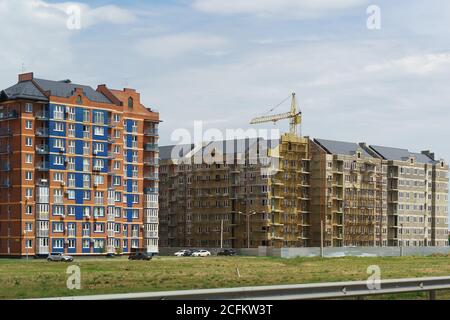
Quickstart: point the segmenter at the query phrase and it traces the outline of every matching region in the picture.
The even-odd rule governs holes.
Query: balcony
[[[35,252],[39,255],[48,255],[49,253],[49,246],[38,246],[37,248],[37,252]]]
[[[158,218],[159,217],[151,216],[146,216],[145,219],[145,223],[150,224],[157,224],[159,223]]]
[[[3,188],[9,188],[11,187],[11,183],[8,181],[1,181],[0,184],[0,189]]]
[[[114,236],[116,235],[114,230],[108,230],[107,233],[108,237],[112,238],[116,237]]]
[[[108,214],[107,217],[107,221],[110,222],[114,222],[115,220],[115,215],[113,214]]]
[[[44,221],[48,221],[50,216],[48,212],[39,212],[41,213],[37,213],[37,220]]]
[[[144,150],[147,151],[154,152],[158,152],[159,150],[158,144],[148,143],[147,142],[144,146]]]
[[[36,119],[39,120],[49,120],[50,116],[49,112],[47,111],[40,111],[36,113]]]
[[[64,197],[62,196],[54,196],[54,199],[53,200],[55,204],[64,204]]]
[[[159,130],[157,129],[148,129],[144,131],[144,135],[147,136],[152,136],[154,137],[159,135]]]
[[[37,230],[36,237],[41,238],[48,238],[49,236],[49,230]]]
[[[151,180],[158,181],[159,179],[159,174],[157,173],[148,173],[144,175],[144,179],[147,180]]]
[[[49,146],[47,145],[37,145],[36,148],[36,153],[42,155],[49,154]]]
[[[36,169],[37,170],[42,172],[49,171],[49,163],[47,162],[44,162],[37,164]]]
[[[37,137],[41,137],[44,138],[49,136],[49,132],[48,128],[38,128],[36,131],[36,135]]]
[[[157,188],[145,188],[144,191],[145,194],[157,194],[159,193],[159,189]]]
[[[4,137],[11,136],[12,132],[11,134],[11,129],[9,128],[0,128],[0,137]]]
[[[17,111],[13,110],[13,111],[0,112],[0,120],[9,120],[16,119],[18,118],[18,114]]]
[[[159,160],[155,158],[148,158],[144,160],[144,165],[151,166],[158,166],[159,164]]]
[[[7,154],[11,153],[11,149],[9,145],[1,145],[0,148],[0,154]]]
[[[147,231],[145,232],[144,233],[144,237],[147,238],[158,238],[158,232],[156,231]]]
[[[5,162],[6,163],[0,163],[0,171],[10,171],[11,169],[11,167],[9,163]]]

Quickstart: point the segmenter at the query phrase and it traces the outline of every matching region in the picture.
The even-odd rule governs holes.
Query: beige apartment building
[[[160,236],[161,246],[182,247],[230,247],[239,248],[264,246],[283,247],[310,246],[310,202],[309,198],[310,180],[309,163],[310,163],[308,139],[286,134],[278,141],[257,139],[211,142],[196,148],[192,145],[162,147],[160,151],[161,160],[160,165]]]
[[[320,246],[322,234],[324,246],[332,247],[353,246],[448,246],[448,165],[444,160],[436,161],[430,152],[414,153],[401,149],[373,146],[365,144],[316,139],[287,134],[276,140],[253,139],[211,142],[196,147],[192,145],[160,147],[160,243],[162,247],[175,247],[214,248],[227,247],[240,248],[266,246],[279,248]]]
[[[428,151],[420,153],[414,153],[404,149],[375,146],[365,147],[373,155],[382,159],[383,165],[387,166],[388,194],[387,202],[389,223],[388,242],[389,246],[448,246],[448,165],[444,160],[436,161],[433,154]]]
[[[311,141],[312,195],[311,199],[313,215],[313,231],[314,246],[320,246],[321,232],[321,226],[323,226],[323,232],[324,246],[336,247],[347,246],[387,246],[387,210],[386,206],[387,190],[387,182],[385,177],[386,167],[382,165],[381,159],[375,158],[359,145],[354,143],[316,139]]]

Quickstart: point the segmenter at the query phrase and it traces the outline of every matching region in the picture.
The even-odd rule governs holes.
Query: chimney
[[[32,72],[30,73],[19,74],[18,79],[19,83],[20,82],[30,81],[33,80],[34,76],[34,75]]]

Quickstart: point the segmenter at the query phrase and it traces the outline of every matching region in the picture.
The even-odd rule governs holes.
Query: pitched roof
[[[48,99],[36,86],[33,82],[29,81],[20,82],[13,86],[6,89],[1,92],[2,98],[6,100],[23,99],[29,99],[43,101],[48,101]]]
[[[314,139],[314,141],[323,147],[327,151],[331,154],[346,155],[352,155],[356,154],[357,151],[361,151],[364,156],[368,157],[372,157],[369,153],[364,150],[360,145],[356,143],[337,141],[321,139]]]
[[[185,144],[183,145],[176,146],[176,145],[165,146],[161,146],[159,149],[159,156],[161,160],[165,160],[178,159],[184,158],[187,154],[193,150],[194,146],[194,144]],[[175,149],[175,147],[178,147],[178,151],[173,149]]]
[[[382,157],[387,160],[391,160],[404,161],[408,160],[410,157],[414,157],[418,163],[432,164],[436,162],[426,155],[419,153],[413,153],[406,149],[387,147],[370,145],[370,148]]]
[[[50,91],[51,95],[59,97],[67,98],[72,96],[77,88],[80,88],[88,99],[94,102],[105,103],[111,103],[111,101],[102,94],[98,92],[89,86],[76,84],[71,83],[69,80],[59,81],[55,81],[40,79],[35,78],[34,80],[40,88],[41,87],[44,91]]]

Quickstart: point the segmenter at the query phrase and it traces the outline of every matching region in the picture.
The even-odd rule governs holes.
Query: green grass
[[[182,258],[158,257],[149,262],[131,261],[124,259],[81,259],[72,263],[81,266],[81,290],[68,290],[66,286],[67,276],[66,269],[70,264],[60,263],[49,263],[44,260],[0,260],[0,299],[28,298],[117,293],[142,292],[210,288],[217,288],[259,285],[292,284],[314,283],[353,280],[364,280],[368,279],[367,266],[378,265],[381,269],[383,279],[435,276],[450,276],[450,256],[435,256],[433,257],[419,257],[359,258],[353,257],[326,259],[314,258],[285,259],[249,257],[199,258]],[[414,299],[423,298],[426,294],[409,294],[400,297]],[[450,293],[440,293],[437,298],[450,298]],[[236,268],[239,268],[241,278],[237,276]]]

